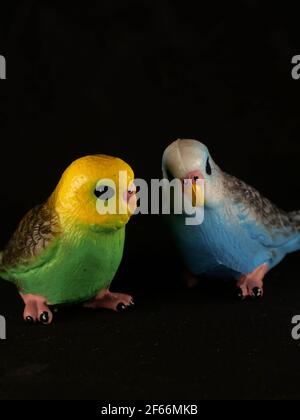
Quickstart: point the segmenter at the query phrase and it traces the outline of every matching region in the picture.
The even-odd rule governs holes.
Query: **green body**
[[[36,257],[24,264],[14,266],[1,273],[1,277],[15,283],[21,293],[44,296],[49,304],[65,304],[86,301],[96,296],[101,290],[109,287],[114,277],[122,258],[125,236],[125,227],[115,230],[110,230],[92,226],[77,226],[66,232],[61,233]]]

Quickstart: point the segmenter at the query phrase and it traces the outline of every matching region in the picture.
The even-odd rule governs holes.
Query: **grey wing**
[[[235,207],[238,211],[238,216],[241,222],[246,228],[253,238],[260,241],[262,245],[270,247],[270,246],[279,247],[290,241],[300,233],[300,218],[295,217],[295,213],[289,213],[282,210],[275,205],[269,200],[261,195],[257,190],[244,182],[233,176],[226,174],[224,176],[225,187]]]
[[[2,253],[2,258],[1,262],[2,268],[6,269],[29,262],[32,258],[38,256],[52,241],[56,237],[60,231],[60,226],[58,217],[53,208],[46,202],[31,209],[23,218]]]

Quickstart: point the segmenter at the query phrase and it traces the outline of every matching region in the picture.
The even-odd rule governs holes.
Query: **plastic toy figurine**
[[[25,304],[24,319],[30,323],[39,321],[44,324],[50,324],[53,317],[49,305],[82,303],[89,308],[106,308],[118,311],[134,303],[132,297],[126,294],[110,293],[109,287],[121,261],[125,236],[125,227],[135,206],[135,188],[133,182],[134,176],[131,168],[120,159],[103,155],[94,155],[81,158],[75,161],[66,169],[53,193],[44,204],[36,206],[26,214],[4,250],[0,255],[0,274],[2,278],[12,282],[16,285]],[[114,214],[99,212],[97,205],[98,200],[107,206],[113,197],[118,206],[121,200],[125,207],[125,211]],[[122,191],[118,179],[120,171],[126,174],[127,183]],[[107,180],[111,180],[116,186],[115,190],[111,185],[107,185]]]
[[[163,156],[163,172],[165,179],[178,178],[182,180],[189,179],[194,183],[200,178],[204,187],[204,220],[200,225],[186,226],[183,215],[170,215],[171,226],[188,271],[186,280],[191,284],[196,283],[199,274],[218,277],[236,277],[240,297],[244,298],[248,296],[259,297],[263,296],[263,281],[265,274],[280,262],[287,254],[300,249],[300,211],[288,213],[279,209],[256,190],[242,181],[222,171],[213,161],[206,146],[196,140],[176,140],[166,149]]]

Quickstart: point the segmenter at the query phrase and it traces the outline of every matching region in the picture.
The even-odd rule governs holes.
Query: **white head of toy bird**
[[[204,192],[202,204],[204,208],[204,219],[201,224],[194,226],[186,225],[184,215],[171,215],[169,219],[178,246],[182,254],[187,270],[187,281],[194,285],[199,275],[230,277],[236,278],[240,297],[244,298],[248,296],[259,297],[263,296],[263,281],[265,274],[282,260],[286,254],[300,249],[300,212],[285,212],[277,207],[264,197],[255,189],[237,178],[227,174],[215,164],[206,146],[195,140],[177,140],[168,146],[163,155],[162,164],[164,177],[169,179],[178,178],[183,182],[188,179],[194,182],[198,179],[202,179],[204,184]]]
[[[133,171],[123,160],[105,155],[93,155],[81,158],[75,161],[66,169],[53,193],[43,204],[35,207],[25,215],[11,239],[1,254],[0,274],[3,278],[16,284],[25,304],[24,319],[29,322],[41,322],[48,325],[52,320],[52,312],[48,306],[81,302],[90,308],[102,307],[115,310],[123,309],[134,303],[130,295],[111,293],[109,287],[114,277],[122,258],[125,234],[125,226],[134,210],[136,202]]]
[[[206,146],[198,141],[187,139],[185,140],[177,140],[169,145],[163,155],[163,160],[162,164],[164,177],[170,180],[174,178],[179,179],[183,182],[185,180],[190,180],[192,184],[197,190],[198,202],[194,203],[195,207],[203,205],[216,204],[222,200],[222,181],[221,176],[222,172],[214,162]],[[197,184],[197,180],[202,180],[202,183]]]

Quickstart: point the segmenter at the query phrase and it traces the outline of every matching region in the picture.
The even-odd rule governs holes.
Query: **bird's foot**
[[[182,274],[182,279],[185,286],[189,288],[192,288],[198,285],[199,281],[199,278],[191,272],[188,270],[184,270]]]
[[[41,296],[29,294],[24,294],[20,293],[25,305],[23,316],[24,320],[28,323],[34,323],[39,322],[43,324],[47,325],[51,323],[53,318],[53,315],[47,304],[47,302],[45,298]]]
[[[239,297],[243,299],[249,296],[251,297],[260,298],[263,296],[263,281],[264,277],[268,270],[268,265],[265,263],[256,268],[253,272],[245,275],[241,275],[238,281],[237,285],[239,289]]]
[[[84,307],[94,309],[103,308],[113,310],[118,312],[123,310],[129,307],[134,305],[134,302],[132,296],[120,293],[113,293],[106,289],[100,292],[93,300],[85,304]]]

